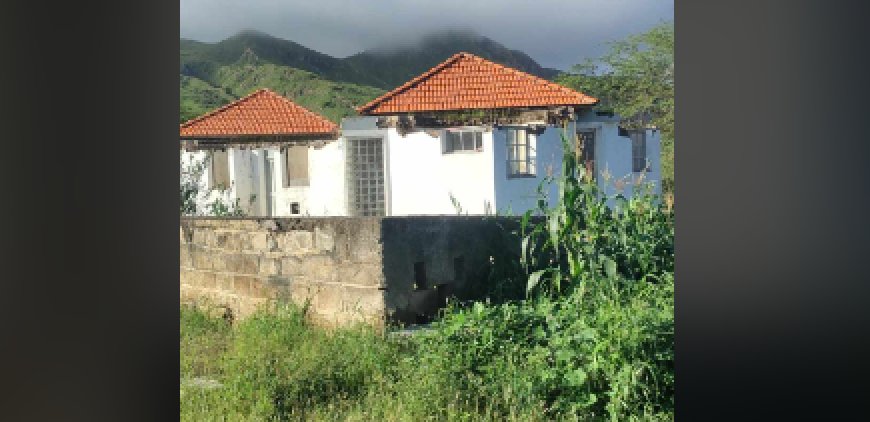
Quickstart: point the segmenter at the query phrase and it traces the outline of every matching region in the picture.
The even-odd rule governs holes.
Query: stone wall
[[[516,219],[451,216],[421,216],[417,217],[356,218],[338,217],[306,218],[182,218],[180,234],[180,293],[182,302],[206,302],[231,309],[234,316],[245,317],[264,304],[285,301],[308,305],[310,318],[324,325],[336,325],[360,322],[381,325],[386,321],[415,323],[428,321],[446,302],[448,297],[469,298],[475,294],[475,284],[482,283],[491,264],[491,256],[518,248],[519,243],[505,233],[505,229],[516,225]]]

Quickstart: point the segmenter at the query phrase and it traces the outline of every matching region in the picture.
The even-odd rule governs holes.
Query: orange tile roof
[[[251,94],[208,113],[190,120],[180,125],[181,138],[193,139],[198,138],[227,138],[266,135],[293,135],[298,136],[311,135],[336,136],[338,126],[325,118],[300,106],[268,89],[259,89]]]
[[[410,81],[357,109],[363,115],[374,115],[467,109],[489,109],[519,107],[592,105],[598,103],[597,99],[546,80],[509,67],[498,64],[471,54],[462,52],[454,55],[442,63]]]

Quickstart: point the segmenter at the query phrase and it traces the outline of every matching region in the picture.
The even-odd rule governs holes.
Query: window
[[[211,158],[209,167],[210,185],[213,188],[222,189],[226,189],[230,187],[230,181],[228,155],[227,150],[214,150],[211,154]]]
[[[530,133],[525,129],[508,129],[506,133],[507,137],[508,161],[508,177],[533,177],[536,173],[535,149],[536,138],[534,134]]]
[[[292,202],[290,205],[291,210],[291,214],[296,215],[300,214],[300,204],[297,202]]]
[[[444,153],[451,153],[459,151],[482,151],[482,136],[483,132],[479,130],[473,130],[465,129],[461,130],[457,129],[449,129],[445,131],[445,144]]]
[[[646,142],[645,135],[645,131],[632,131],[630,134],[630,138],[632,142],[632,163],[633,172],[640,172],[647,171]]]
[[[577,135],[577,140],[576,144],[578,164],[585,169],[585,172],[595,178],[595,130],[578,130]]]
[[[282,151],[282,161],[284,169],[282,173],[283,183],[283,187],[298,186],[309,186],[309,162],[308,158],[309,148],[305,145],[300,146],[292,146],[288,147]]]

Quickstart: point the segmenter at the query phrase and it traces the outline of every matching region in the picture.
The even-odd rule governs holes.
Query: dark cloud
[[[606,50],[605,43],[623,38],[627,35],[640,32],[662,21],[672,21],[674,14],[673,0],[571,0],[567,1],[545,0],[526,1],[514,0],[486,1],[456,0],[420,1],[402,0],[381,0],[375,1],[335,0],[284,1],[276,0],[181,0],[181,37],[211,42],[221,40],[243,29],[256,29],[336,57],[344,57],[369,48],[414,42],[426,33],[449,28],[471,29],[511,48],[523,51],[544,66],[565,69],[585,58],[597,56]]]

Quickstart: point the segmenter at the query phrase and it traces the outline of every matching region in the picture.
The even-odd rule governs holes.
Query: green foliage
[[[212,86],[198,78],[181,75],[180,80],[180,120],[182,123],[195,117],[199,116],[235,100],[236,97],[217,87]]]
[[[558,183],[558,197],[555,205],[548,209],[544,200],[539,201],[539,209],[526,211],[522,220],[522,262],[529,276],[527,290],[544,292],[550,294],[561,294],[563,289],[580,286],[592,279],[603,277],[637,280],[649,277],[657,278],[673,270],[674,261],[673,246],[673,213],[667,210],[651,192],[651,186],[640,181],[631,186],[633,194],[629,200],[621,192],[608,198],[577,163],[567,137],[563,134],[562,139],[564,152],[561,176],[555,180],[551,177],[546,177],[538,191],[543,191],[543,184]],[[535,212],[545,217],[543,221],[533,222],[531,217]]]
[[[575,66],[572,72],[558,76],[555,81],[564,85],[587,93],[600,99],[602,108],[611,109],[624,118],[624,124],[629,127],[638,127],[651,123],[662,130],[662,164],[663,186],[666,191],[673,192],[674,101],[674,27],[672,23],[663,23],[644,33],[628,37],[624,40],[612,43],[609,51],[600,57]]]
[[[202,179],[210,156],[207,155],[200,159],[193,159],[186,163],[182,159],[180,166],[180,214],[188,216],[204,215],[217,216],[244,216],[245,212],[241,206],[239,197],[230,203],[225,198],[229,188],[206,188]],[[249,202],[253,203],[256,195],[251,195]],[[205,206],[201,208],[199,204],[204,202]],[[217,192],[217,195],[212,195],[212,192]]]
[[[235,96],[240,97],[261,88],[268,88],[292,100],[302,106],[322,115],[334,122],[339,122],[342,117],[356,115],[355,107],[360,106],[384,93],[381,89],[347,83],[333,82],[315,74],[301,70],[269,63],[258,64],[236,64],[220,67],[216,73],[216,80],[219,86],[228,88]]]

